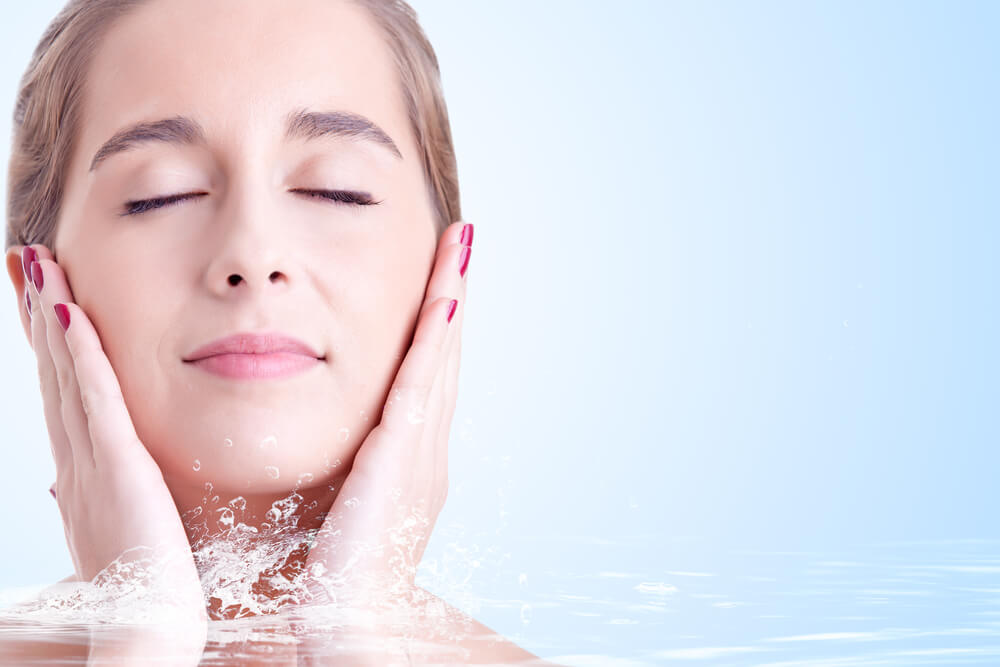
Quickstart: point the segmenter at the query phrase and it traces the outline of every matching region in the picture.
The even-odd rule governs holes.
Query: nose
[[[271,289],[275,286],[288,286],[290,282],[290,245],[278,215],[269,204],[267,197],[259,188],[255,194],[239,197],[234,194],[219,212],[213,224],[215,232],[207,242],[211,244],[211,257],[205,276],[209,290],[223,298],[230,298],[234,293],[255,292]]]

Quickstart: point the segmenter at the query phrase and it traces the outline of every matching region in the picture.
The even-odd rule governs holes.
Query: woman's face
[[[83,124],[71,163],[54,252],[78,303],[92,319],[119,380],[139,436],[171,483],[260,492],[285,491],[305,475],[316,485],[343,470],[370,429],[378,423],[391,382],[407,350],[431,268],[437,239],[431,204],[389,50],[372,20],[360,7],[330,0],[271,2],[264,0],[157,0],[144,5],[115,24],[102,42],[89,72]],[[243,380],[220,377],[184,360],[205,343],[238,332],[280,332],[303,340],[326,358],[302,373],[282,378]],[[146,139],[119,152],[106,150],[92,170],[95,154],[118,133],[135,124],[181,117],[191,121],[142,133]],[[197,196],[135,215],[126,215],[128,202],[184,194]],[[378,204],[354,205],[310,195],[313,190],[364,192]],[[354,114],[346,119],[294,115],[327,112]]]

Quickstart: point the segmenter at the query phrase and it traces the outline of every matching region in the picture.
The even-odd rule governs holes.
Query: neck
[[[228,601],[212,600],[212,617],[226,618],[227,614],[254,615],[262,611],[247,614],[245,600],[252,599],[262,602],[282,597],[283,591],[260,585],[264,574],[283,573],[291,581],[304,569],[308,555],[307,532],[321,527],[336,498],[349,470],[310,486],[281,492],[257,493],[221,488],[209,483],[194,485],[165,478],[184,525],[207,599],[228,597]],[[218,592],[228,586],[233,595]],[[244,582],[235,587],[234,581]],[[251,590],[255,597],[247,597]]]
[[[164,477],[182,520],[190,543],[194,548],[202,539],[222,537],[233,527],[241,524],[254,529],[260,534],[266,534],[281,526],[301,530],[319,528],[330,509],[348,473],[346,471],[335,476],[282,492],[251,493],[244,490],[226,488],[207,482],[196,485]]]

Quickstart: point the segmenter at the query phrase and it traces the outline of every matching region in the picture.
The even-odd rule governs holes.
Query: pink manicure
[[[44,284],[44,279],[42,270],[38,261],[31,262],[31,276],[37,291],[40,293]]]
[[[26,279],[31,279],[30,265],[37,260],[37,252],[30,246],[25,246],[22,252],[22,264]]]
[[[474,228],[473,224],[469,223],[464,225],[462,232],[461,239],[461,243],[467,246],[471,246],[473,239]]]
[[[54,310],[58,320],[65,332],[70,324],[70,315],[68,307],[65,304],[59,303],[54,305]]]
[[[460,257],[460,275],[464,277],[469,262],[469,258],[471,253],[471,246],[465,246],[462,251]]]
[[[452,299],[449,305],[448,312],[448,322],[450,323],[454,314],[455,310],[457,306],[457,300]]]

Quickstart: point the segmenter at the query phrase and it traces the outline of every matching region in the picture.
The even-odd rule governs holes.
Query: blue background
[[[475,254],[470,266],[459,403],[451,440],[451,493],[425,558],[446,598],[478,611],[482,621],[536,649],[563,625],[526,620],[523,599],[544,589],[546,572],[656,571],[665,583],[670,563],[738,568],[748,561],[737,550],[828,554],[851,545],[907,544],[910,556],[940,557],[928,544],[986,545],[979,559],[998,554],[998,299],[1000,4],[992,2],[445,2],[413,1],[439,57],[458,157],[464,218],[476,224]],[[0,420],[7,425],[0,489],[5,510],[0,589],[53,582],[73,571],[49,486],[54,479],[31,352],[18,323],[12,289],[0,309],[0,341],[5,349]],[[63,3],[50,1],[8,9],[0,29],[0,131],[8,133],[17,81],[42,30]],[[523,600],[479,609],[472,601],[491,591]],[[638,643],[663,649],[668,634],[652,629]],[[608,629],[605,653],[627,647]],[[625,554],[610,555],[594,545],[626,545]]]

